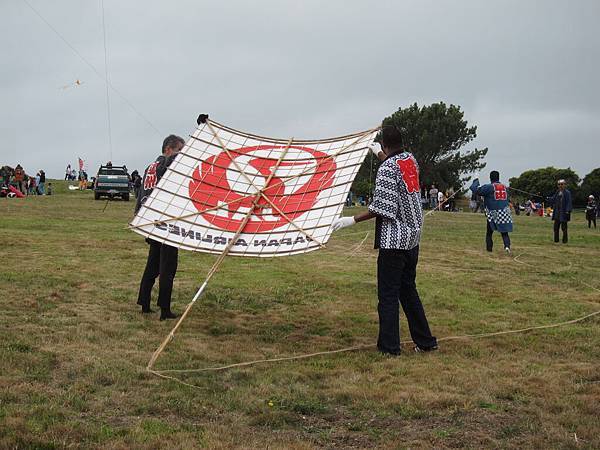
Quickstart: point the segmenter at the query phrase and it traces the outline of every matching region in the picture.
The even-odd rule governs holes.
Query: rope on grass
[[[318,356],[329,355],[367,349],[376,347],[376,344],[363,344],[334,350],[324,351],[285,357],[262,359],[231,364],[197,369],[169,369],[157,371],[153,370],[152,372],[164,378],[168,378],[180,381],[174,377],[165,376],[164,373],[192,373],[221,371],[234,368],[245,367],[259,364],[290,361],[310,358]],[[534,326],[518,329],[475,334],[469,334],[453,336],[448,336],[437,339],[438,342],[457,340],[462,340],[483,338],[504,335],[522,333],[530,331],[555,328],[580,322],[600,314],[599,310],[580,317],[567,321],[546,325]],[[401,341],[402,346],[413,342],[411,341]]]
[[[377,344],[363,344],[360,345],[331,350],[310,353],[284,357],[260,359],[198,369],[172,369],[158,370],[147,368],[148,372],[165,379],[175,381],[183,385],[198,389],[202,389],[201,387],[185,382],[174,376],[164,375],[167,373],[191,373],[214,372],[227,370],[235,368],[254,366],[260,364],[293,361],[327,355],[337,354],[375,348]],[[552,324],[533,326],[518,329],[474,334],[468,334],[442,337],[436,340],[439,342],[457,340],[461,340],[476,339],[522,333],[539,330],[556,328],[581,322],[596,316],[600,315],[600,309],[577,318]],[[524,254],[519,254],[513,258],[514,262],[532,267],[537,267],[519,259]],[[369,231],[352,252],[351,257],[359,250],[369,236]],[[581,284],[591,289],[600,293],[600,289],[574,277],[573,278]],[[401,345],[411,344],[413,341],[401,341]],[[347,233],[340,236],[347,236],[362,233]],[[435,209],[425,213],[425,217],[433,213]],[[458,193],[457,192],[447,199],[448,200]],[[569,261],[569,267],[573,266]]]
[[[361,241],[351,252],[348,257],[343,260],[346,261],[347,261],[354,257],[356,253],[360,250],[362,246],[365,242],[369,236],[370,232],[367,232],[364,237]]]
[[[214,372],[269,363],[293,361],[321,356],[337,354],[375,348],[377,344],[362,344],[338,349],[284,357],[270,358],[260,359],[198,369],[179,369],[149,370],[149,372],[160,377],[174,381],[187,386],[201,389],[200,387],[183,381],[176,377],[164,374]],[[522,333],[539,330],[556,328],[581,322],[596,316],[600,315],[600,309],[580,317],[573,319],[556,323],[534,326],[511,330],[505,330],[492,332],[441,337],[438,342],[458,340],[478,339],[505,335]],[[587,287],[600,293],[599,289],[580,280],[576,280]],[[512,259],[519,263],[534,266],[519,260],[521,254]],[[402,345],[412,344],[410,340],[401,341]]]

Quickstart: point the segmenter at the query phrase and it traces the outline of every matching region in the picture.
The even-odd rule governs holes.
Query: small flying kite
[[[65,85],[60,88],[61,90],[65,90],[78,87],[85,83],[83,82],[78,79],[76,81],[70,84]]]

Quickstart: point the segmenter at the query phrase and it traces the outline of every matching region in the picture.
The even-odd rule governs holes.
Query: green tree
[[[585,176],[581,185],[580,189],[581,197],[581,201],[587,201],[587,197],[591,194],[595,196],[598,200],[600,197],[600,168],[596,168]]]
[[[578,185],[580,181],[579,177],[571,168],[561,169],[553,167],[548,167],[544,168],[525,171],[517,177],[513,177],[509,179],[509,185],[513,190],[510,196],[520,198],[528,198],[536,195],[544,198],[549,196],[556,192],[557,188],[557,180],[561,179],[565,179],[568,188],[576,200],[579,189]]]
[[[405,129],[406,140],[405,145],[415,156],[420,166],[420,173],[421,183],[427,186],[435,183],[440,189],[446,189],[451,186],[456,190],[460,189],[464,181],[469,180],[462,175],[478,171],[486,166],[482,160],[487,153],[488,148],[462,153],[461,148],[476,138],[477,126],[469,127],[459,106],[451,105],[447,107],[445,103],[442,102],[420,107],[416,103],[404,109],[400,109],[389,117],[383,120],[385,125],[390,124]]]
[[[476,138],[476,126],[469,127],[459,106],[452,105],[447,106],[444,102],[419,107],[416,103],[406,108],[400,108],[390,116],[384,119],[384,125],[392,125],[404,131],[406,149],[413,153],[420,165],[420,179],[423,187],[429,187],[432,183],[444,190],[452,186],[457,191],[468,178],[463,176],[484,168],[485,164],[482,160],[487,153],[487,148],[465,152],[461,152],[461,148]],[[378,168],[378,164],[374,164],[369,160],[365,160],[353,186],[353,190],[363,184],[366,179],[375,179],[370,167]],[[380,141],[380,135],[375,139]]]

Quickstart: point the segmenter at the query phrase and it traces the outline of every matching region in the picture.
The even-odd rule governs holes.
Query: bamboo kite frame
[[[147,226],[185,219],[216,210],[240,201],[245,199],[240,198],[223,203],[218,206],[209,208],[205,210],[191,213],[180,216],[157,220],[135,225],[129,224],[127,228],[132,229],[138,229]],[[357,144],[368,135],[382,128],[378,126],[357,134],[347,135],[351,137],[357,136],[357,138],[349,144],[343,147],[330,157],[335,157],[341,154],[347,149]],[[275,184],[270,187],[277,187],[284,184],[287,181],[306,175],[310,172],[310,168],[295,175],[289,177],[284,181]],[[221,147],[228,155],[231,159],[231,153],[224,145],[211,126],[210,130],[217,138]],[[328,139],[322,140],[302,141],[308,143],[326,143],[332,140]],[[235,132],[240,134],[263,139],[262,137],[252,135],[237,131]],[[235,162],[236,169],[247,177],[247,176],[240,168]],[[283,216],[288,222],[297,227],[288,217]],[[342,136],[334,139],[343,139],[347,136]],[[206,123],[210,126],[211,121],[207,119]],[[281,141],[275,141],[279,143]],[[251,182],[249,183],[254,186]]]

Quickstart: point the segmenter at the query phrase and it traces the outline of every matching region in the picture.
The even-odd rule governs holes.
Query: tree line
[[[477,137],[477,127],[468,125],[460,106],[452,105],[447,106],[444,102],[421,106],[415,103],[405,108],[400,108],[385,120],[399,129],[405,138],[404,147],[415,155],[420,167],[420,180],[422,189],[427,190],[432,184],[444,191],[451,187],[458,193],[470,179],[470,175],[484,168],[486,164],[483,160],[487,153],[488,147],[464,152],[463,147]],[[520,176],[511,178],[509,182],[510,186],[523,192],[514,191],[510,194],[520,200],[533,196],[547,197],[556,191],[556,181],[561,178],[565,179],[577,205],[583,205],[590,194],[600,198],[600,168],[594,169],[582,179],[570,168],[564,169],[547,167],[523,172]],[[373,190],[379,161],[369,152],[356,177],[351,190],[357,196],[369,197]],[[381,138],[378,134],[376,141]]]
[[[587,201],[588,195],[594,195],[597,200],[600,196],[600,168],[595,168],[581,179],[577,173],[570,168],[565,169],[552,167],[531,170],[527,170],[517,177],[513,177],[509,179],[509,185],[513,190],[510,195],[519,199],[527,199],[538,200],[552,195],[557,189],[557,180],[564,179],[567,184],[567,188],[571,191],[574,203],[578,206],[583,206]]]

